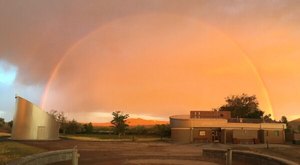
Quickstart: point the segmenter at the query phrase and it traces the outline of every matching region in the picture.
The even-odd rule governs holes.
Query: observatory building
[[[16,96],[16,110],[13,122],[12,135],[12,139],[15,140],[58,140],[59,138],[59,123],[55,120],[53,116],[50,115],[29,101],[19,96]]]
[[[233,118],[231,118],[231,113],[228,111],[191,111],[189,115],[178,115],[170,117],[171,135],[172,140],[178,142],[190,143],[191,142],[204,142],[208,143],[212,142],[231,143],[256,144],[259,143],[285,143],[285,134],[286,124],[277,122],[269,123],[259,119]]]

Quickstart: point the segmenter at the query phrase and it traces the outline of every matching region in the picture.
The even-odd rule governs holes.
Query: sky
[[[225,104],[224,97],[244,93],[257,96],[261,109],[277,119],[284,115],[290,120],[300,117],[300,1],[264,0],[239,1],[195,0],[188,1],[180,0],[167,1],[163,0],[92,0],[88,1],[72,0],[56,0],[48,1],[30,0],[26,1],[9,0],[0,0],[0,116],[8,121],[13,118],[15,106],[14,96],[18,95],[31,101],[47,111],[54,109],[65,113],[69,119],[75,119],[81,122],[105,122],[111,120],[111,112],[119,110],[129,113],[131,117],[159,120],[168,120],[169,115],[188,114],[190,110],[211,110]]]

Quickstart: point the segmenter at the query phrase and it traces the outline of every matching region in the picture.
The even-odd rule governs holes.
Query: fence
[[[46,152],[32,155],[28,156],[22,158],[8,163],[8,165],[44,165],[59,162],[71,160],[72,161],[72,165],[78,165],[78,160],[79,156],[78,151],[76,145],[73,149],[59,150]]]
[[[256,153],[248,151],[230,150],[231,149],[226,150],[222,149],[203,149],[203,156],[209,158],[215,158],[220,159],[227,162],[226,163],[227,165],[231,165],[231,163],[237,161],[241,163],[247,163],[251,162],[251,164],[255,164],[272,165],[298,165],[298,163],[294,162],[284,159],[276,157],[263,154]]]

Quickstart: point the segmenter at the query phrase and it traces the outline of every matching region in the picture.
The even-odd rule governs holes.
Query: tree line
[[[0,130],[3,131],[7,132],[11,132],[12,127],[13,123],[13,121],[6,122],[4,119],[5,118],[0,118]]]
[[[50,115],[54,117],[56,121],[60,124],[59,132],[64,134],[68,134],[85,133],[93,133],[94,128],[91,122],[87,123],[80,123],[75,120],[76,119],[68,120],[67,119],[64,113],[65,112],[60,112],[56,110],[51,110],[49,113]]]
[[[124,114],[123,112],[119,111],[112,112],[112,116],[113,118],[111,121],[112,126],[110,127],[94,127],[91,122],[83,124],[76,121],[75,119],[71,120],[67,120],[63,112],[59,112],[55,110],[51,110],[50,113],[56,120],[56,121],[60,123],[60,133],[65,134],[92,134],[90,133],[97,134],[114,134],[119,136],[120,137],[125,135],[154,135],[159,136],[162,138],[166,137],[170,137],[171,133],[171,129],[169,125],[170,124],[159,124],[152,126],[137,126],[129,127],[129,126],[126,121],[129,117],[129,114]]]

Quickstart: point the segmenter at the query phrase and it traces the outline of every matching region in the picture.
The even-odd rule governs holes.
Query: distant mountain
[[[130,118],[128,119],[127,120],[127,124],[130,126],[139,126],[137,125],[144,126],[150,126],[158,124],[169,124],[169,121],[163,121],[153,120],[149,120],[138,118]],[[101,126],[105,127],[107,126],[111,126],[113,125],[109,122],[104,122],[106,123],[93,123],[93,126]]]

